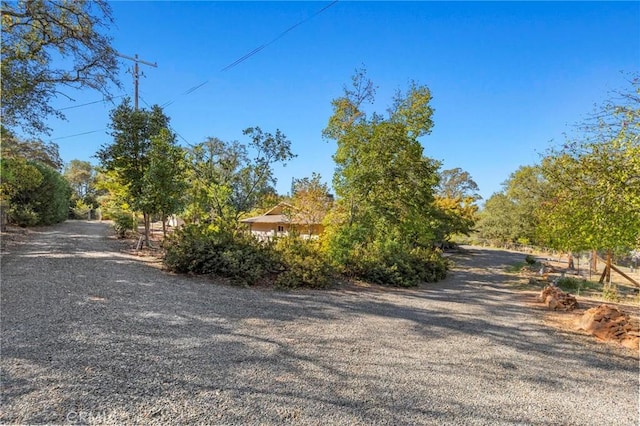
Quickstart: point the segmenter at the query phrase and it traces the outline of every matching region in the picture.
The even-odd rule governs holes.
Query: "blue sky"
[[[425,155],[443,161],[443,169],[459,167],[471,173],[485,199],[501,188],[501,183],[521,165],[534,164],[553,141],[557,142],[613,90],[625,87],[624,73],[640,71],[640,2],[625,2],[338,2],[230,70],[220,70],[254,49],[270,41],[297,22],[308,18],[330,2],[113,2],[113,46],[121,53],[157,63],[159,68],[140,66],[144,73],[140,83],[141,106],[171,102],[165,109],[182,145],[197,144],[210,136],[247,143],[241,130],[256,125],[267,131],[283,130],[298,157],[277,171],[279,193],[287,193],[292,177],[301,178],[318,171],[328,183],[333,178],[335,143],[320,136],[331,113],[331,100],[341,95],[355,69],[364,65],[379,91],[371,111],[385,112],[396,89],[405,89],[411,79],[428,86],[433,94],[434,126],[431,134],[421,139]],[[50,121],[54,133],[47,139],[58,143],[63,160],[81,159],[96,162],[92,157],[101,145],[112,141],[106,130],[113,104],[102,102],[64,110],[69,121]],[[54,104],[61,109],[101,99],[96,92],[65,92],[76,100],[57,99]],[[125,71],[133,64],[123,59],[121,76],[123,90],[114,89],[115,95],[133,95],[132,76]],[[183,93],[204,82],[208,82],[188,95]]]

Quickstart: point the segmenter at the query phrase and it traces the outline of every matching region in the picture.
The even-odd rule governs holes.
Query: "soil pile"
[[[584,314],[578,321],[578,328],[584,330],[602,340],[612,340],[617,342],[626,347],[637,350],[640,342],[640,321],[631,318],[626,314],[615,307],[603,304],[599,306],[588,310]]]
[[[544,303],[549,309],[568,311],[576,309],[578,307],[578,303],[575,297],[568,293],[566,293],[559,288],[553,285],[547,285],[542,291],[538,298],[540,302]]]

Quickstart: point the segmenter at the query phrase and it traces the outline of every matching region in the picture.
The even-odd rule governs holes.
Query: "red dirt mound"
[[[577,321],[577,327],[593,335],[602,340],[608,341],[610,340],[615,341],[626,347],[637,350],[640,343],[640,321],[631,318],[626,314],[615,307],[604,304],[588,310]]]
[[[568,311],[576,309],[578,307],[578,303],[575,297],[568,293],[566,293],[554,285],[547,285],[539,295],[538,300],[546,305],[550,309]]]

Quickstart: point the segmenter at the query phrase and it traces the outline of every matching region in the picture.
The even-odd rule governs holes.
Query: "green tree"
[[[285,163],[294,157],[291,151],[291,144],[284,134],[278,130],[273,134],[264,132],[258,127],[246,129],[243,133],[252,139],[246,146],[237,142],[224,142],[217,138],[210,138],[193,148],[190,153],[191,166],[189,171],[191,184],[188,210],[193,219],[206,219],[235,226],[239,218],[261,203],[262,198],[272,197],[276,180],[273,173],[273,165]]]
[[[51,99],[62,93],[60,88],[94,89],[108,96],[107,86],[110,82],[118,84],[115,52],[110,44],[111,40],[104,33],[113,22],[109,5],[105,0],[21,0],[16,2],[2,1],[1,9],[3,41],[1,47],[1,64],[2,94],[1,105],[3,124],[11,128],[19,128],[28,133],[48,133],[50,129],[46,125],[46,118],[52,116],[65,118],[61,112],[50,105]],[[63,68],[55,68],[53,64],[65,64]]]
[[[439,174],[440,179],[437,189],[437,195],[442,198],[457,199],[469,199],[475,201],[479,201],[482,197],[478,194],[479,189],[478,185],[472,178],[470,174],[460,168],[442,170]]]
[[[325,137],[336,139],[338,147],[334,157],[336,168],[333,184],[337,196],[336,207],[327,220],[328,249],[335,260],[349,271],[366,275],[367,267],[378,261],[388,267],[386,271],[381,271],[377,280],[404,285],[419,278],[407,279],[408,274],[416,271],[409,267],[399,274],[395,272],[403,261],[394,254],[400,251],[408,253],[416,247],[430,247],[436,237],[433,227],[437,219],[434,204],[434,191],[438,181],[437,169],[440,163],[423,155],[423,148],[417,138],[429,133],[433,124],[431,120],[430,93],[428,88],[412,83],[406,94],[398,93],[386,119],[375,113],[369,116],[362,111],[363,103],[373,101],[375,89],[364,71],[358,71],[353,78],[352,88],[346,88],[343,96],[332,101],[334,111],[324,132]]]
[[[459,168],[440,171],[439,175],[440,179],[435,197],[434,204],[439,215],[440,219],[437,228],[437,237],[439,241],[448,241],[453,235],[458,234],[469,235],[475,225],[476,219],[476,214],[478,210],[477,201],[481,199],[478,193],[479,188],[476,183],[471,177],[469,173]]]
[[[128,200],[129,198],[127,185],[122,184],[116,171],[109,171],[101,169],[97,169],[94,185],[96,193],[96,201],[100,208],[102,213],[102,218],[112,219],[118,216],[127,215],[131,216],[133,212]]]
[[[18,194],[22,193],[26,193],[35,189],[41,184],[43,177],[38,168],[24,158],[18,157],[4,157],[0,159],[0,171],[1,175],[0,188],[0,200],[7,203]]]
[[[330,195],[328,185],[322,182],[321,176],[313,171],[312,176],[294,180],[292,186],[292,195],[289,201],[290,209],[285,209],[292,222],[301,225],[305,228],[307,235],[312,235],[314,225],[321,224],[324,218],[331,207],[334,198]]]
[[[479,212],[478,217],[477,229],[479,237],[490,241],[494,244],[501,244],[513,242],[518,238],[519,233],[515,202],[508,198],[503,191],[492,195],[485,203],[483,209]]]
[[[523,244],[541,243],[538,233],[539,218],[538,211],[540,205],[546,201],[549,196],[548,183],[542,173],[540,166],[534,165],[532,166],[522,166],[510,175],[508,179],[503,183],[503,191],[493,195],[487,202],[479,215],[477,229],[481,238],[487,239],[496,244],[518,243]]]
[[[511,174],[509,178],[504,184],[506,196],[513,201],[514,209],[512,216],[515,222],[514,226],[517,231],[515,239],[522,244],[540,243],[538,233],[539,219],[538,210],[541,204],[545,202],[549,195],[548,183],[543,174],[539,165],[522,166],[515,172]]]
[[[128,98],[110,113],[111,121],[110,126],[114,140],[112,144],[104,146],[96,154],[106,171],[115,171],[120,184],[126,188],[127,201],[134,210],[143,212],[145,233],[145,244],[149,246],[150,216],[149,206],[144,198],[145,184],[145,175],[149,169],[150,161],[149,154],[152,144],[152,138],[161,134],[162,130],[168,130],[169,120],[160,107],[156,105],[149,110],[142,109],[137,110],[132,107]],[[175,136],[169,132],[171,143],[175,142]]]
[[[582,132],[560,148],[550,150],[542,163],[542,172],[550,184],[550,199],[540,208],[541,222],[541,233],[552,246],[563,249],[592,249],[622,252],[635,248],[640,241],[640,82],[637,78],[632,81],[632,90],[615,97],[597,109],[595,117],[578,128]]]
[[[95,176],[95,171],[90,162],[74,159],[66,166],[63,174],[69,183],[77,199],[83,200],[91,193]]]
[[[3,126],[0,127],[2,143],[0,147],[3,158],[13,158],[17,157],[32,161],[36,161],[49,166],[56,170],[60,170],[63,164],[62,159],[60,158],[58,145],[54,143],[46,143],[38,139],[28,139],[26,140],[16,137],[14,133]]]
[[[71,190],[68,184],[59,172],[47,165],[38,162],[28,161],[18,158],[2,159],[3,179],[2,190],[9,200],[9,217],[20,226],[48,225],[64,221],[68,215]],[[8,182],[4,182],[4,178],[8,176]]]
[[[163,236],[166,236],[166,220],[169,215],[179,212],[184,204],[184,194],[188,186],[185,173],[186,168],[185,159],[185,151],[174,144],[173,137],[168,130],[162,129],[160,134],[151,138],[151,147],[149,153],[149,166],[144,176],[144,183],[142,191],[142,200],[140,204],[144,211],[162,216]]]

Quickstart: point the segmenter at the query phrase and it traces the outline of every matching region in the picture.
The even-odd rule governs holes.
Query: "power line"
[[[60,137],[55,138],[51,139],[51,141],[65,139],[80,136],[94,133],[106,130],[108,129],[97,129],[99,130],[90,131],[76,134]]]
[[[233,68],[261,51],[265,48],[274,43],[299,26],[311,20],[336,4],[340,0],[334,0],[308,17],[298,22],[285,30],[273,39],[266,43],[254,49],[236,60],[220,70],[222,72],[227,71]],[[157,67],[157,63],[152,63],[139,59],[138,56],[132,57],[117,53],[118,56],[131,60],[135,62],[134,74],[135,98],[136,108],[137,110],[138,88],[138,63],[142,63],[150,66]],[[172,100],[164,103],[160,106],[164,108],[172,104],[180,97],[185,96],[194,92],[207,84],[210,80],[207,80],[195,86],[194,86],[182,93]],[[59,140],[98,132],[105,129],[102,129],[93,131],[55,138],[50,140]],[[60,111],[89,105],[106,101],[106,99],[63,108],[59,109]],[[185,138],[173,129],[170,129],[189,145],[192,146]],[[124,94],[110,99],[117,99],[125,96]],[[140,97],[149,108],[150,106],[146,101]]]
[[[172,131],[179,137],[188,145],[192,147],[196,146],[192,144],[172,127],[173,126],[168,125],[169,129]],[[151,108],[151,106],[141,95],[140,98],[145,105],[150,108]],[[203,83],[204,84],[207,82]]]
[[[90,102],[82,104],[69,106],[63,108],[59,108],[58,111],[61,111],[86,106],[98,103],[102,103],[115,99],[121,98],[125,96],[126,95],[121,95],[117,96],[108,98],[104,98],[100,100]]]
[[[197,85],[192,87],[174,98],[170,101],[168,101],[161,105],[162,109],[174,103],[177,99],[181,97],[192,93],[208,83],[210,81],[208,80],[205,81]]]
[[[239,58],[233,62],[220,70],[223,72],[233,68],[248,59],[252,56],[258,53],[265,48],[278,40],[294,29],[312,19],[316,16],[322,13],[337,3],[340,0],[335,0],[330,3],[319,10],[312,15],[300,21],[287,29],[281,33],[276,37],[270,41],[256,48],[250,52]]]

